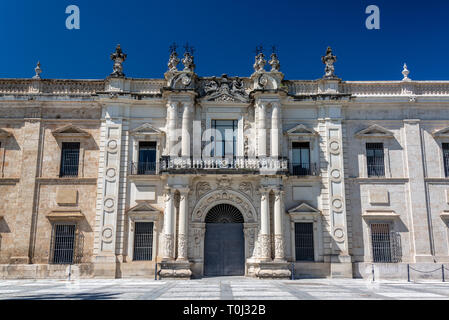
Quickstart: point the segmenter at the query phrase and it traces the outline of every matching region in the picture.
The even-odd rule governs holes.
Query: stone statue
[[[271,61],[270,59],[269,63],[271,66],[271,72],[279,72],[280,70],[280,62],[278,58],[276,53],[274,51],[271,55]]]
[[[325,74],[324,78],[336,78],[335,74],[334,73],[335,69],[334,68],[334,64],[337,60],[337,56],[333,55],[331,47],[328,47],[326,53],[326,55],[322,57],[322,62],[326,65],[325,70]]]
[[[264,69],[266,62],[265,58],[264,60],[264,55],[263,53],[259,53],[255,58],[255,62],[253,66],[256,73],[257,72],[261,72],[265,71]]]
[[[114,62],[113,68],[113,72],[109,75],[112,77],[125,77],[125,75],[123,72],[123,68],[122,64],[126,59],[128,54],[124,54],[122,51],[120,44],[118,44],[115,52],[111,54],[111,58]]]
[[[178,71],[177,69],[177,65],[178,65],[180,61],[176,52],[177,51],[173,51],[170,55],[170,56],[168,64],[169,71]]]
[[[195,67],[196,67],[194,63],[194,57],[190,52],[186,51],[184,54],[184,58],[183,58],[182,62],[184,66],[184,71],[190,72],[194,72]]]

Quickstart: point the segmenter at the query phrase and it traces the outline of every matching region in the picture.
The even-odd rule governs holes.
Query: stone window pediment
[[[395,134],[391,131],[381,126],[374,124],[365,129],[361,130],[354,135],[359,138],[372,138],[370,137],[377,138],[393,138]]]
[[[304,125],[302,124],[300,124],[296,126],[289,130],[287,130],[285,134],[290,137],[314,137],[318,135],[318,133],[312,129],[308,128]]]
[[[1,129],[0,130],[0,139],[4,138],[2,139],[4,139],[9,137],[13,135],[9,132],[5,130]]]
[[[60,138],[86,138],[90,137],[90,134],[86,131],[83,130],[76,126],[70,124],[56,129],[52,131],[52,133],[55,137]]]
[[[146,123],[130,131],[130,135],[135,136],[160,136],[164,134],[164,132],[156,128],[150,124],[148,123]]]
[[[442,129],[434,131],[432,134],[434,138],[449,138],[449,127],[447,127]]]
[[[321,214],[321,211],[308,204],[304,202],[289,210],[288,211],[291,217],[306,215],[312,215],[316,216]]]
[[[143,218],[151,220],[157,220],[159,215],[162,213],[162,210],[152,205],[146,201],[139,201],[137,205],[129,209],[126,213],[128,217],[133,219],[138,218]]]

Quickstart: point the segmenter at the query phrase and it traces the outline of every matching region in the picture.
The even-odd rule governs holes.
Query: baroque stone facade
[[[122,69],[127,56],[119,45],[112,55],[113,71],[105,80],[53,80],[41,78],[40,66],[32,79],[0,79],[0,278],[67,277],[67,263],[58,263],[56,257],[62,249],[58,225],[74,226],[71,267],[80,277],[153,277],[156,263],[162,278],[203,277],[209,259],[207,238],[208,214],[220,205],[240,213],[228,219],[241,219],[245,275],[264,278],[288,278],[294,265],[295,276],[369,277],[374,265],[382,276],[402,277],[407,263],[423,269],[449,262],[449,83],[442,81],[412,81],[405,65],[403,81],[342,81],[335,74],[336,57],[329,47],[324,57],[325,73],[321,79],[312,81],[284,80],[277,54],[270,55],[268,72],[264,54],[259,51],[255,59],[254,72],[250,77],[199,77],[195,72],[193,50],[187,47],[182,60],[184,68],[178,71],[179,57],[174,47],[164,77],[158,80],[126,78]],[[76,146],[76,169],[67,175],[65,148]],[[223,124],[233,131],[231,136],[216,136]],[[151,230],[141,233],[141,223],[150,223]]]

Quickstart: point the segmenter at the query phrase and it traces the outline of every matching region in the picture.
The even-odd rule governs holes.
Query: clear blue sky
[[[145,78],[162,78],[167,68],[168,47],[174,41],[181,45],[187,41],[195,47],[195,61],[199,76],[218,76],[222,74],[248,76],[252,73],[255,46],[261,43],[268,49],[274,43],[277,47],[282,69],[287,79],[316,79],[324,75],[321,58],[329,44],[338,58],[336,74],[344,80],[401,80],[402,63],[408,63],[411,78],[417,80],[449,80],[449,2],[445,0],[406,1],[388,0],[357,1],[353,0],[310,1],[278,0],[223,0],[147,1],[89,0],[38,0],[2,0],[0,6],[0,78],[29,78],[33,76],[36,62],[40,59],[45,78],[102,79],[112,72],[112,63],[109,57],[118,42],[129,56],[123,68],[128,77]],[[81,13],[81,30],[68,30],[65,26],[66,15],[65,8],[71,4],[79,5]],[[367,30],[365,9],[370,3],[380,7],[381,30]]]

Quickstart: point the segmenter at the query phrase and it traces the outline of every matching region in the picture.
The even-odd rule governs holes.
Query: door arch
[[[244,275],[245,271],[245,246],[243,228],[244,219],[242,214],[239,209],[232,205],[226,203],[222,203],[211,208],[207,214],[205,219],[206,225],[206,229],[204,249],[204,276],[231,276]]]

